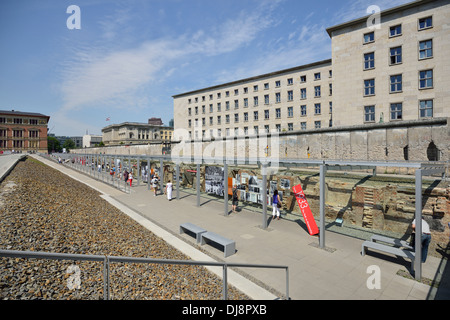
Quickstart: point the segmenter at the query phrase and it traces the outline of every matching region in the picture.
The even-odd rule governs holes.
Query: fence
[[[289,273],[288,266],[266,265],[246,264],[215,262],[207,262],[183,260],[171,260],[163,259],[141,258],[127,257],[107,256],[95,255],[73,254],[58,253],[38,252],[25,251],[5,250],[0,250],[0,257],[11,258],[25,258],[44,259],[61,260],[90,261],[103,262],[103,282],[104,288],[103,292],[105,301],[110,299],[110,290],[109,267],[111,263],[136,263],[159,264],[186,265],[211,266],[222,267],[223,271],[223,299],[228,300],[228,292],[227,288],[228,282],[227,275],[228,267],[249,268],[260,268],[281,269],[285,269],[286,273],[286,299],[289,299]]]

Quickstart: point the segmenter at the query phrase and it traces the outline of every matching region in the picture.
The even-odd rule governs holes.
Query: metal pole
[[[227,281],[227,264],[224,264],[223,267],[223,294],[224,300],[227,300],[228,298]]]
[[[163,159],[160,159],[160,172],[161,186],[160,190],[161,194],[163,194],[164,182],[164,173],[163,168],[164,164],[163,163]]]
[[[148,156],[147,163],[147,171],[146,169],[147,177],[147,189],[150,190],[150,182],[151,182],[150,178],[151,168],[150,159]]]
[[[196,176],[197,182],[196,180],[197,196],[197,207],[200,207],[200,164],[197,164],[197,169]]]
[[[289,300],[289,270],[287,266],[286,269],[286,300]]]
[[[229,212],[228,205],[228,200],[229,202],[228,193],[228,187],[229,189],[228,182],[228,165],[226,162],[224,165],[224,171],[223,175],[224,183],[224,216],[228,216],[228,210]]]
[[[262,186],[262,193],[263,211],[263,229],[267,229],[267,164],[263,164],[262,167],[262,175],[263,179]]]
[[[421,258],[422,240],[421,242],[422,234],[422,169],[417,169],[415,173],[415,251],[414,266],[413,266],[415,274],[415,279],[419,281],[421,280],[422,256]]]
[[[325,181],[326,169],[325,165],[321,165],[320,168],[320,231],[319,240],[320,248],[323,249],[325,248]]]
[[[141,174],[140,157],[138,157],[137,160],[137,173],[136,171],[137,179],[137,184],[138,188],[140,186]]]
[[[176,197],[178,201],[180,198],[180,189],[179,191],[180,185],[179,177],[180,175],[180,165],[178,164],[176,164]]]

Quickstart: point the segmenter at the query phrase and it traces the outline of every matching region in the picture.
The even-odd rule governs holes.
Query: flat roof
[[[437,0],[418,0],[409,3],[384,10],[380,12],[381,16],[385,15],[392,14],[403,11],[407,9],[413,8],[417,6],[423,5],[429,3],[439,1]],[[330,37],[332,37],[332,32],[337,30],[351,26],[357,24],[363,23],[373,14],[370,14],[363,17],[359,18],[334,26],[327,28],[326,30]]]
[[[146,123],[130,122],[122,122],[124,123],[117,124],[113,124],[103,128],[102,131],[102,132],[108,130],[113,129],[111,128],[116,128],[128,126],[150,127],[154,128],[165,129],[165,130],[169,129],[173,129],[173,127],[161,125],[150,124]]]
[[[188,92],[179,94],[172,96],[174,98],[178,98],[184,96],[198,93],[217,89],[229,86],[237,85],[257,80],[262,78],[274,76],[292,72],[299,71],[305,69],[322,65],[331,64],[331,58],[326,60],[320,61],[308,64],[278,71],[252,77],[239,80],[218,85],[209,87]]]

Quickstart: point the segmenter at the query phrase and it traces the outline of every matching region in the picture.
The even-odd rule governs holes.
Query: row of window
[[[317,102],[314,106],[314,115],[322,115],[322,104]],[[300,114],[302,117],[307,116],[307,105],[300,105]],[[287,107],[287,118],[294,118],[294,107]],[[281,107],[280,108],[275,109],[275,119],[281,119],[282,115]],[[258,121],[260,115],[259,111],[253,111],[253,121]],[[270,110],[264,110],[264,120],[270,120]],[[239,123],[240,119],[240,114],[235,112],[234,117],[234,123]],[[245,112],[243,115],[243,121],[248,123],[249,119],[249,113]],[[225,117],[225,124],[230,124],[231,116],[227,114]],[[217,118],[217,125],[222,125],[222,117],[220,114]],[[210,116],[209,119],[209,126],[214,125],[214,117]],[[191,119],[188,119],[188,127],[191,128],[193,124]],[[332,112],[332,102],[329,102],[329,109],[330,115]],[[202,118],[202,126],[206,126],[206,118]],[[195,119],[194,122],[196,128],[199,124],[199,119]]]
[[[419,60],[428,59],[433,58],[433,39],[428,39],[430,40],[419,41],[418,52]],[[403,63],[402,50],[402,46],[397,46],[399,47],[394,47],[389,49],[389,65],[395,65]],[[375,68],[375,52],[364,53],[364,63],[363,70],[371,70]]]
[[[322,91],[321,86],[314,86],[314,97],[318,98],[322,97]],[[307,89],[303,87],[300,91],[300,100],[304,100],[307,99]],[[287,91],[287,101],[289,102],[294,101],[294,90]],[[275,103],[281,103],[282,99],[281,93],[275,93]],[[264,105],[268,105],[271,104],[270,99],[270,95],[264,95]],[[253,106],[259,106],[259,97],[255,96],[253,99]],[[249,103],[248,98],[244,98],[243,104],[244,108],[249,107]],[[230,101],[225,101],[225,110],[228,111],[230,110]],[[222,105],[219,101],[217,104],[217,112],[222,112]],[[239,100],[234,100],[234,109],[239,109]],[[209,104],[209,112],[212,113],[214,112],[214,108],[213,104]],[[201,108],[202,115],[206,113],[206,107],[204,104]],[[194,109],[195,115],[199,115],[199,108],[197,105]],[[332,96],[332,84],[329,84],[329,95]],[[192,108],[188,108],[188,116],[192,116]]]
[[[427,17],[418,19],[418,31],[429,29],[433,27],[433,22],[432,16]],[[389,29],[389,38],[397,37],[402,35],[402,26],[403,25],[400,24],[392,26]],[[375,33],[373,30],[372,32],[366,33],[364,34],[363,39],[363,44],[366,44],[375,42]]]
[[[12,121],[13,124],[22,124],[26,123],[23,118],[13,118]],[[6,121],[11,119],[12,118],[0,117],[0,124],[6,124],[7,122],[11,123],[11,121]],[[38,120],[36,119],[29,119],[27,122],[31,125],[38,125]]]
[[[433,117],[433,99],[427,100],[419,100],[419,118],[429,118]],[[403,120],[403,103],[399,102],[400,103],[390,103],[390,120],[393,121],[399,120]],[[375,105],[364,106],[364,122],[368,123],[376,121],[375,116]]]
[[[12,130],[12,137],[19,138],[25,137],[24,136],[24,130],[18,129],[20,130]],[[29,131],[28,132],[28,137],[31,138],[39,138],[39,131],[37,130],[31,130]],[[0,129],[0,137],[8,137],[7,132],[9,131],[6,129]]]
[[[20,148],[24,148],[24,141],[22,140],[13,140],[12,147],[16,149]],[[28,144],[28,148],[39,148],[39,142],[35,141],[29,141]],[[8,145],[8,141],[6,140],[1,140],[0,138],[0,148],[10,148]]]
[[[429,89],[433,88],[433,70],[425,70],[419,71],[419,81],[418,85],[419,89]],[[389,89],[389,93],[398,93],[403,91],[403,76],[404,75],[400,74],[390,76]],[[368,79],[364,81],[364,96],[371,96],[375,95],[375,79]]]
[[[234,128],[233,132],[235,137],[242,136],[246,136],[252,133],[256,135],[260,133],[259,130],[259,126],[253,126],[253,132],[249,132],[249,127],[244,127],[243,129],[239,128]],[[209,129],[209,138],[214,137],[222,137],[222,129],[217,129],[214,135],[214,129]],[[192,138],[199,139],[199,131],[194,131],[194,138],[192,135],[192,131],[189,131],[189,138],[192,139]],[[322,128],[322,121],[314,121],[314,129],[318,129]],[[307,130],[307,122],[300,122],[300,130]],[[294,123],[287,123],[287,131],[294,131]],[[264,125],[264,133],[268,134],[271,133],[270,125]],[[227,137],[232,136],[232,132],[230,128],[225,128],[225,136]],[[275,132],[282,132],[281,124],[275,124]],[[202,138],[206,138],[207,131],[202,129]],[[331,128],[332,124],[332,120],[330,120],[329,125]]]
[[[321,80],[321,72],[315,72],[314,75],[314,81]],[[302,84],[307,82],[307,76],[303,74],[300,78],[300,83]],[[188,104],[195,103],[199,103],[199,99],[197,96],[193,101],[190,97],[188,100]],[[289,86],[294,84],[294,78],[288,78],[287,81],[287,85]],[[281,88],[281,82],[282,81],[279,80],[275,81],[275,88]],[[268,83],[263,84],[264,90],[270,90],[270,84]],[[259,85],[253,85],[253,92],[259,92]],[[249,88],[244,86],[243,91],[244,95],[249,93]],[[234,96],[239,96],[239,89],[234,89]],[[222,99],[222,92],[216,93],[218,99]],[[225,91],[225,96],[226,98],[230,97],[230,91]],[[214,95],[209,93],[209,99],[210,101],[214,99]],[[201,102],[206,102],[206,96],[201,96]],[[329,70],[329,77],[332,78],[332,72],[333,71]]]

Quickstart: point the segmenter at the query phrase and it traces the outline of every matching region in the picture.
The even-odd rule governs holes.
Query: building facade
[[[120,124],[113,124],[102,129],[103,143],[107,146],[118,145],[123,144],[127,145],[134,144],[161,143],[169,143],[172,139],[173,127],[155,125],[144,123],[125,122]]]
[[[237,136],[245,136],[265,132],[290,132],[294,134],[309,131],[384,123],[402,126],[402,122],[418,121],[450,117],[450,56],[450,39],[449,35],[450,3],[444,0],[421,0],[380,12],[379,24],[373,25],[369,16],[326,29],[332,41],[332,59],[267,74],[173,96],[175,129],[185,129],[192,140]]]
[[[23,112],[12,110],[13,111],[0,110],[0,152],[12,151],[20,153],[35,152],[47,153],[47,140],[48,124],[50,117],[39,113]]]
[[[177,128],[183,128],[187,129],[192,139],[235,136],[245,136],[274,131],[283,132],[328,127],[332,125],[332,104],[333,80],[331,60],[326,60],[311,64],[276,72],[174,96],[174,122]]]
[[[336,109],[333,120],[336,126],[357,125],[375,123],[430,119],[450,116],[450,59],[448,55],[450,51],[450,33],[449,29],[450,13],[450,2],[443,0],[417,1],[381,12],[377,24],[366,17],[326,29],[332,40],[332,52],[334,87],[333,103]]]

